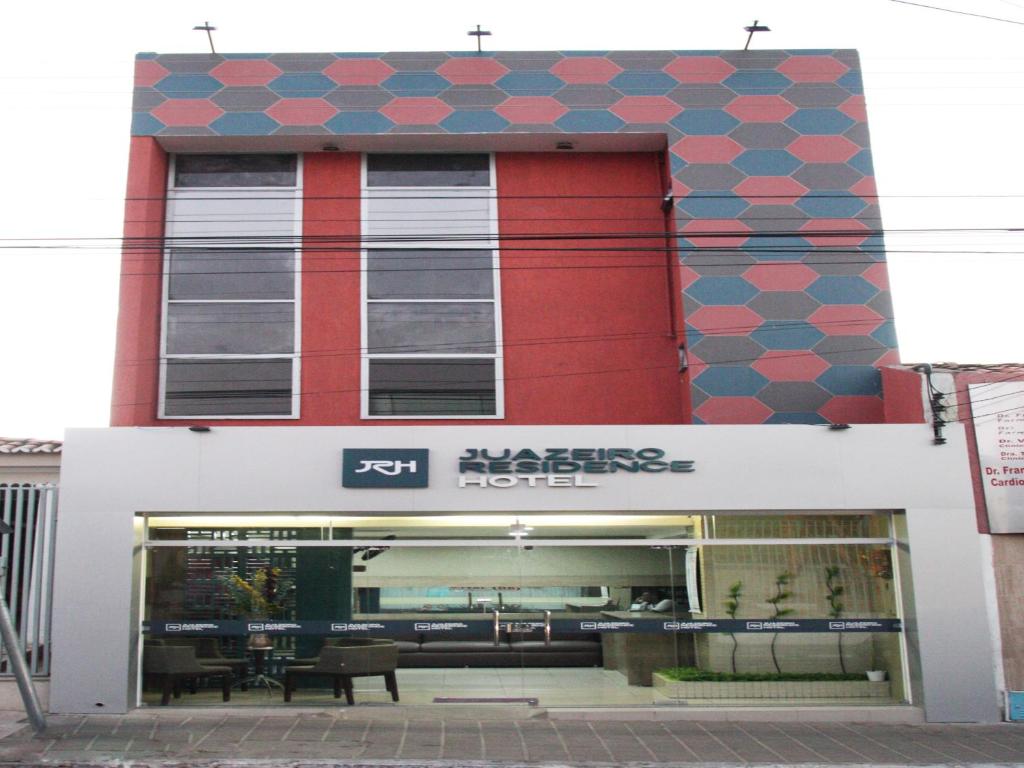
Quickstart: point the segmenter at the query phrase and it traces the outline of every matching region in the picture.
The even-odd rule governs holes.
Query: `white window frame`
[[[175,201],[193,196],[197,191],[219,193],[236,191],[243,195],[247,192],[291,194],[294,198],[293,211],[293,241],[290,248],[294,256],[294,280],[293,299],[245,300],[171,300],[169,296],[171,243],[165,238],[163,253],[160,356],[157,417],[162,420],[193,421],[218,420],[296,420],[301,418],[301,339],[302,297],[301,290],[302,258],[303,154],[296,153],[296,175],[295,186],[245,186],[175,187],[176,155],[172,154],[169,159],[166,196],[165,235],[173,237]],[[170,415],[166,414],[166,388],[167,364],[170,359],[199,360],[207,359],[226,360],[292,360],[291,406],[289,414],[230,415],[226,414]],[[172,303],[277,303],[294,305],[294,336],[292,353],[282,354],[168,354],[167,349],[168,306]],[[228,247],[205,243],[202,248],[214,249]],[[263,249],[267,247],[256,242],[254,247]],[[278,246],[281,251],[290,249]],[[236,242],[229,247],[239,247]]]
[[[502,308],[501,304],[499,236],[496,159],[494,153],[489,153],[489,182],[487,186],[380,186],[368,187],[368,172],[367,153],[363,153],[361,159],[360,231],[361,235],[360,266],[360,419],[365,420],[450,420],[454,421],[477,420],[501,420],[505,418],[505,405]],[[489,231],[480,241],[490,248],[492,256],[493,299],[403,299],[401,303],[494,303],[495,353],[451,354],[403,354],[369,353],[368,330],[368,250],[432,250],[431,243],[401,242],[365,242],[368,233],[370,190],[376,193],[392,191],[408,193],[412,189],[426,194],[468,190],[477,190],[487,195]],[[371,359],[414,359],[427,361],[433,359],[490,359],[494,360],[495,414],[413,415],[379,415],[370,413],[369,363]],[[457,249],[458,243],[451,247]]]

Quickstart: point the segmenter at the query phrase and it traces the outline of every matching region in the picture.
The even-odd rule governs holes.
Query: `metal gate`
[[[30,672],[34,675],[49,675],[51,656],[50,639],[52,588],[58,486],[50,484],[0,484],[0,508],[4,520],[13,530],[12,534],[0,537],[0,583],[23,648]],[[0,677],[13,675],[7,656],[12,650],[4,647],[0,656]]]

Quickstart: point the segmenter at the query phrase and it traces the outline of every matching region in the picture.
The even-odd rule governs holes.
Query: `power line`
[[[945,8],[913,2],[906,0],[890,0],[893,2],[938,11],[959,15],[973,17],[1024,26],[1024,21],[1020,21],[997,17],[990,16]]]

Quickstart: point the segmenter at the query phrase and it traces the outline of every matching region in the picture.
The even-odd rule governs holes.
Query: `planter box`
[[[653,676],[653,683],[656,690],[667,697],[679,699],[836,699],[883,700],[891,698],[890,681],[872,682],[867,680],[837,681],[762,681],[740,682],[688,682],[674,681],[656,672]]]

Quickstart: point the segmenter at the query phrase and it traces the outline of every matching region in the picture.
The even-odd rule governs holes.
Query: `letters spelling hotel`
[[[203,659],[231,659],[239,681],[258,672],[271,682],[233,689],[230,705],[338,704],[307,677],[286,704],[275,684],[297,660],[327,658],[327,647],[369,637],[398,650],[393,683],[371,676],[355,678],[354,705],[441,706],[480,697],[541,708],[835,707],[850,717],[982,722],[999,717],[983,579],[962,428],[946,428],[947,445],[935,446],[927,424],[886,424],[879,369],[898,360],[857,54],[854,51],[138,55],[134,98],[111,428],[69,430],[65,446],[55,583],[53,712],[119,712],[160,703],[154,648],[188,645]],[[701,673],[782,673],[772,685],[686,682]],[[173,706],[222,703],[217,681],[172,700]],[[240,604],[227,585],[239,583],[267,597],[261,608]],[[815,682],[785,680],[785,673],[821,673]]]

